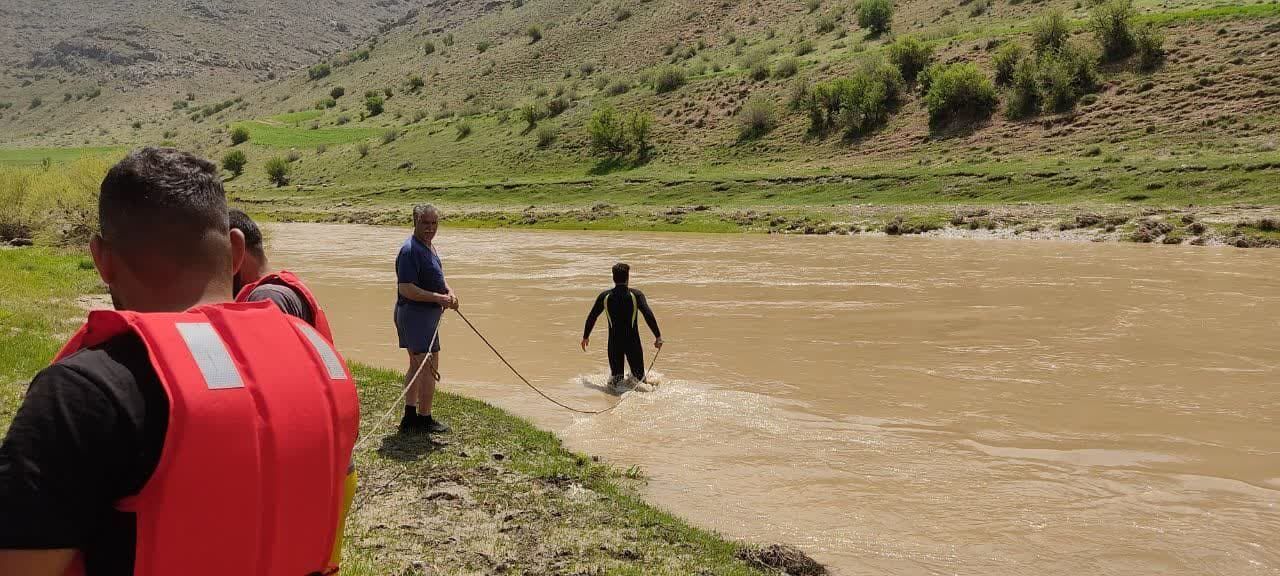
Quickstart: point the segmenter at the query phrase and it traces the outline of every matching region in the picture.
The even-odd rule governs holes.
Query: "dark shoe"
[[[421,416],[418,416],[417,428],[432,434],[442,434],[450,432],[451,428],[438,420],[434,419],[431,415]]]
[[[406,414],[402,418],[399,424],[398,429],[400,433],[409,433],[419,431],[423,428],[419,416]]]

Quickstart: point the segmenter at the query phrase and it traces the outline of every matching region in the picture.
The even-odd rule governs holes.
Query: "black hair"
[[[256,223],[244,211],[237,209],[228,209],[229,223],[229,228],[234,230],[237,229],[241,231],[245,239],[245,244],[246,250],[252,251],[254,255],[260,257],[264,255],[263,238],[260,230]]]
[[[629,276],[630,266],[625,263],[617,263],[612,268],[612,273],[615,284],[626,284],[629,280]]]
[[[132,152],[110,169],[101,184],[98,209],[101,236],[119,251],[136,255],[156,255],[172,266],[180,267],[220,265],[230,255],[213,250],[206,240],[219,234],[225,237],[229,229],[225,193],[216,166],[204,158],[172,148],[145,147]]]

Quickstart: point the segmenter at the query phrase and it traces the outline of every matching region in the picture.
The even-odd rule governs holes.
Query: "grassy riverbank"
[[[345,574],[368,575],[509,573],[514,574],[691,574],[748,575],[764,573],[735,558],[744,548],[643,503],[638,492],[644,481],[638,470],[625,471],[565,449],[554,435],[537,429],[525,421],[479,401],[442,392],[436,411],[454,427],[454,432],[434,442],[425,436],[394,435],[395,418],[374,434],[370,448],[356,455],[362,482],[348,525]],[[85,256],[41,248],[0,250],[0,434],[8,428],[32,375],[44,366],[83,318],[86,295],[101,297],[102,289],[89,260]],[[362,405],[362,432],[366,436],[400,390],[402,375],[355,364]]]

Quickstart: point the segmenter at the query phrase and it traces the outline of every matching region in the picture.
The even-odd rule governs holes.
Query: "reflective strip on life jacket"
[[[183,313],[159,314],[95,311],[59,357],[130,331],[140,338],[169,400],[169,420],[161,456],[153,474],[138,494],[116,503],[118,509],[136,514],[135,576],[304,575],[331,571],[330,556],[337,530],[346,475],[358,427],[358,404],[354,384],[340,355],[318,331],[301,320],[286,316],[270,302],[202,306]],[[78,559],[70,574],[83,574],[83,559]]]

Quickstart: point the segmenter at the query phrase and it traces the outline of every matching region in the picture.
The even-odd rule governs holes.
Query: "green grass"
[[[300,148],[313,147],[320,144],[333,145],[344,144],[372,138],[382,133],[382,129],[374,128],[351,127],[311,129],[304,127],[270,124],[259,121],[239,122],[233,126],[243,126],[250,131],[250,144],[276,148]]]
[[[37,166],[42,164],[46,159],[55,164],[67,163],[88,156],[102,157],[113,159],[123,155],[127,147],[79,147],[77,148],[0,148],[0,166]]]
[[[30,249],[0,249],[0,433],[7,429],[25,391],[25,383],[51,360],[65,338],[69,336],[83,319],[83,312],[74,300],[81,295],[101,292],[100,282],[88,257],[72,255],[51,249],[34,248]]]
[[[270,118],[279,122],[290,124],[296,124],[324,116],[324,112],[320,110],[304,110],[295,112],[280,114]]]
[[[544,572],[591,574],[712,574],[724,576],[763,576],[734,557],[740,546],[646,504],[639,496],[640,476],[567,450],[555,436],[484,402],[445,393],[438,394],[434,412],[454,427],[445,444],[434,443],[424,436],[405,436],[394,433],[395,420],[376,432],[371,428],[389,405],[396,404],[402,381],[400,373],[353,364],[361,401],[362,437],[370,438],[370,448],[355,455],[361,479],[345,540],[343,575],[422,574],[412,566],[420,561],[435,574],[469,574],[483,572],[491,559],[507,566],[507,573]],[[25,382],[45,366],[85,316],[75,302],[78,296],[102,291],[87,257],[48,249],[0,249],[0,434],[7,430],[25,391]],[[459,499],[432,499],[432,490],[459,485],[467,494]],[[426,533],[414,528],[426,522],[432,527]]]

